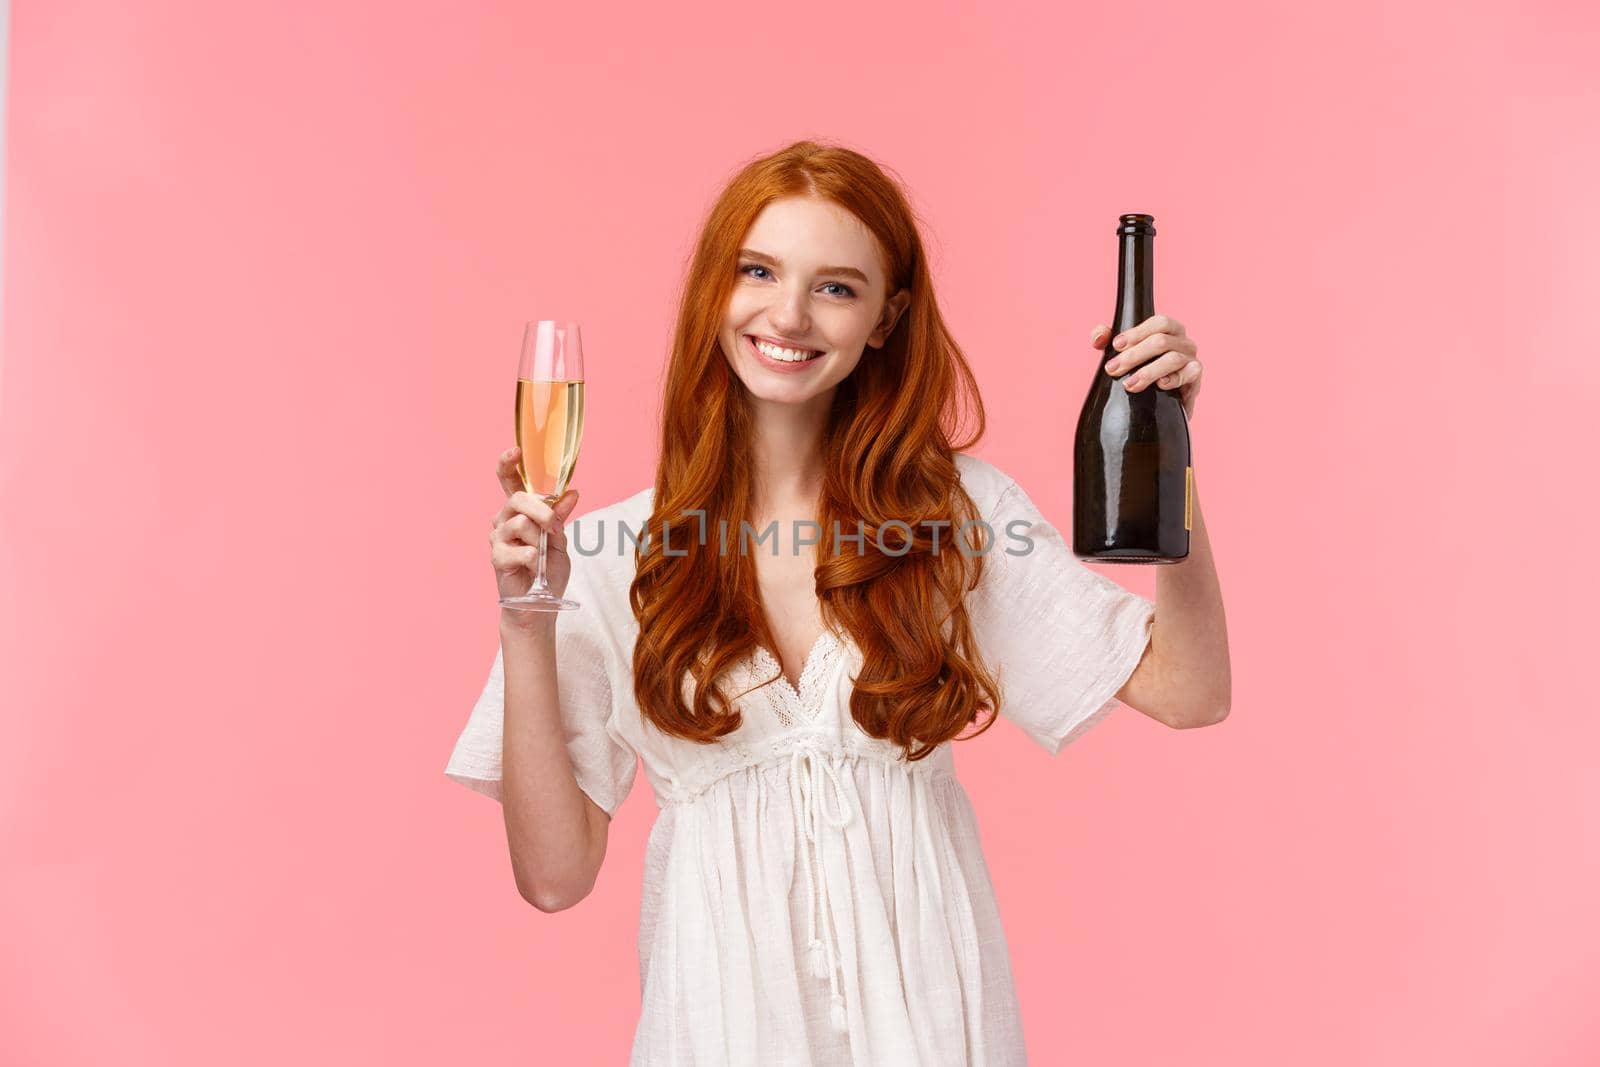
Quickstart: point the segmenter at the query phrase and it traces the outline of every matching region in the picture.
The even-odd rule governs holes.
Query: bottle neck
[[[1119,238],[1119,262],[1115,320],[1112,324],[1113,333],[1118,333],[1137,325],[1155,314],[1153,291],[1153,236],[1124,235]]]

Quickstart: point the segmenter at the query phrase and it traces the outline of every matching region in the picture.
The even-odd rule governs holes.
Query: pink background
[[[941,301],[984,382],[993,428],[979,450],[1066,522],[1072,424],[1095,362],[1086,335],[1111,312],[1116,215],[1151,211],[1158,219],[1157,306],[1188,324],[1207,371],[1194,428],[1197,482],[1226,594],[1236,677],[1232,716],[1217,728],[1175,732],[1124,709],[1052,761],[1006,723],[958,751],[1002,904],[1032,1053],[1038,1064],[1579,1064],[1600,1061],[1600,838],[1596,700],[1578,677],[1595,627],[1595,455],[1596,17],[1586,4],[1052,5],[646,5],[142,4],[24,0],[13,8],[0,411],[0,708],[0,1061],[23,1063],[623,1062],[639,1003],[634,947],[644,838],[656,808],[642,776],[617,819],[598,889],[573,911],[544,916],[516,896],[497,807],[442,777],[444,762],[492,659],[498,632],[485,534],[501,497],[491,466],[509,437],[520,321],[554,316],[584,323],[592,384],[579,513],[649,484],[661,366],[684,260],[710,198],[742,161],[806,135],[850,143],[902,174],[927,225]],[[1149,595],[1152,573],[1110,571]]]

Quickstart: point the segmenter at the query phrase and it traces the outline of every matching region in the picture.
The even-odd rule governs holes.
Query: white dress
[[[632,647],[638,631],[627,600],[633,572],[632,541],[619,552],[619,523],[642,530],[653,490],[647,489],[567,524],[578,541],[568,593],[584,605],[557,620],[558,688],[569,753],[578,784],[605,812],[616,812],[642,763],[659,808],[648,840],[638,940],[642,1006],[629,1062],[636,1065],[1016,1065],[1027,1061],[1007,948],[970,801],[954,773],[949,741],[920,762],[899,762],[900,748],[862,733],[847,708],[860,651],[843,636],[824,631],[793,689],[765,648],[747,657],[724,690],[731,695],[775,674],[779,679],[742,697],[740,730],[709,746],[670,737],[643,722],[632,692]],[[986,461],[958,452],[960,477],[997,539],[967,604],[980,648],[1002,687],[1002,713],[1052,755],[1118,705],[1114,694],[1132,673],[1149,640],[1154,604],[1083,565],[1015,481]],[[503,690],[500,654],[445,767],[450,778],[499,800]]]

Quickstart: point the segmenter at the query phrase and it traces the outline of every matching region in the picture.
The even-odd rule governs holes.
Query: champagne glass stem
[[[540,527],[536,570],[533,584],[528,592],[550,593],[546,577],[546,558],[547,534],[543,527]],[[545,502],[553,505],[554,501],[551,497],[545,497]]]

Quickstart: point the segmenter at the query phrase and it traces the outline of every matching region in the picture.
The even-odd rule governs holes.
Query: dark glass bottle
[[[1124,389],[1123,378],[1147,366],[1149,361],[1114,378],[1103,366],[1120,353],[1108,343],[1078,418],[1074,455],[1073,551],[1078,558],[1110,563],[1178,563],[1188,557],[1193,487],[1189,429],[1178,391],[1163,389],[1152,382],[1133,394]],[[1153,215],[1125,214],[1120,217],[1117,296],[1111,338],[1155,315],[1153,292]]]

